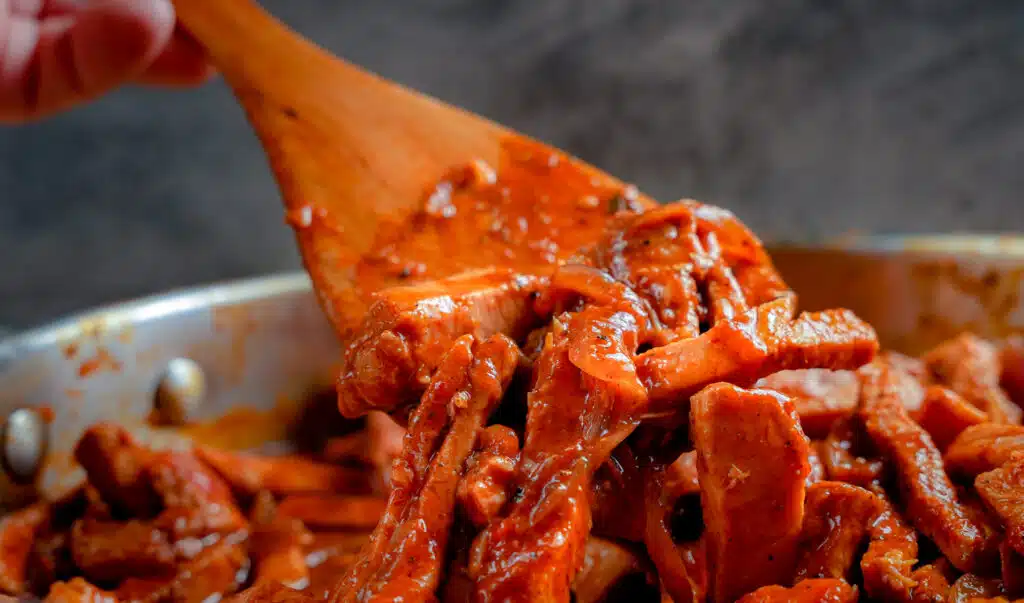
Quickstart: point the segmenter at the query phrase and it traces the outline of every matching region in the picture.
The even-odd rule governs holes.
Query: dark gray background
[[[665,199],[690,196],[731,207],[767,239],[816,237],[853,231],[1014,231],[1024,225],[1024,153],[1024,1],[1000,0],[267,0],[267,6],[317,42],[371,69],[559,145]],[[23,326],[86,306],[172,287],[297,267],[297,259],[262,152],[225,87],[218,83],[196,91],[171,93],[129,89],[51,121],[0,132],[0,324]]]

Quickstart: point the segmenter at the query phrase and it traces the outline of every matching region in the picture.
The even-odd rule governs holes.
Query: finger
[[[97,0],[84,6],[72,16],[51,17],[40,22],[33,19],[13,16],[0,25],[8,28],[8,32],[0,31],[0,41],[6,38],[7,43],[0,57],[0,119],[19,120],[41,117],[97,96],[124,82],[137,77],[151,64],[170,39],[174,28],[174,10],[166,0]]]
[[[76,11],[82,7],[84,0],[8,0],[9,6],[9,14],[17,16],[28,17],[37,17],[41,18],[69,14]]]
[[[179,27],[168,45],[137,81],[145,84],[180,87],[198,85],[210,79],[215,72],[203,48],[185,31]]]

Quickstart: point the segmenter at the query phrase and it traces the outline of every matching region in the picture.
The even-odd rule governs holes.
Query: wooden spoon
[[[323,306],[339,335],[347,337],[365,314],[367,293],[376,288],[415,277],[434,278],[459,270],[503,264],[521,267],[524,249],[544,236],[519,238],[520,247],[499,249],[501,236],[515,238],[516,234],[492,227],[498,238],[461,235],[469,228],[480,234],[481,216],[459,207],[465,219],[455,229],[424,228],[424,201],[439,181],[455,168],[476,160],[496,168],[499,175],[515,161],[532,158],[529,183],[523,173],[511,186],[520,205],[532,205],[536,198],[547,197],[545,208],[496,209],[496,188],[481,192],[491,205],[476,203],[479,212],[490,211],[495,223],[508,226],[506,217],[534,229],[554,215],[566,233],[570,219],[592,230],[601,223],[571,216],[594,209],[586,191],[623,190],[623,182],[486,119],[415,92],[349,64],[304,39],[250,0],[174,0],[181,22],[206,49],[243,106],[266,151],[295,231],[303,259]],[[545,180],[576,180],[577,186],[561,195],[544,195],[559,183]],[[552,244],[547,259],[562,259],[573,248]],[[560,168],[540,174],[536,165],[538,157],[552,164],[562,157]],[[423,270],[395,266],[419,254]],[[382,252],[403,245],[403,258]]]

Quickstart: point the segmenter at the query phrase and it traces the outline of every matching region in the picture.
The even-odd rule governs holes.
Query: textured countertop
[[[403,2],[364,0],[266,0],[266,6],[324,46],[378,72],[538,136],[631,181],[658,198],[693,197],[730,207],[767,239],[802,238],[854,231],[1015,231],[1024,222],[1024,4],[1014,0],[686,0],[422,0]],[[193,92],[126,90],[51,121],[0,131],[0,324],[24,326],[88,306],[174,287],[294,268],[299,264],[261,150],[226,88],[220,82]]]

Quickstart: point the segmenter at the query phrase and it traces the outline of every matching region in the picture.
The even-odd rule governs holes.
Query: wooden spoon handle
[[[251,0],[173,0],[179,20],[185,27],[208,52],[214,64],[232,86],[265,90],[278,88],[273,84],[298,66],[314,69],[325,61],[339,61],[292,30]]]

